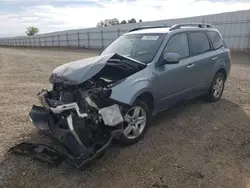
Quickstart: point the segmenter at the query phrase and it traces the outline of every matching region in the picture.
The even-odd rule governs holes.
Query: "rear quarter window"
[[[206,32],[212,43],[213,47],[215,50],[221,48],[223,45],[224,47],[224,43],[223,40],[219,34],[218,32],[210,31],[212,32],[208,31],[210,32]]]

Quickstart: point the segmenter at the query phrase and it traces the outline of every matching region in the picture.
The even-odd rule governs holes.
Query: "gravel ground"
[[[48,80],[51,71],[58,65],[74,60],[94,55],[99,52],[88,50],[66,50],[46,49],[40,50],[5,48],[0,48],[0,112],[1,116],[0,123],[0,187],[14,188],[19,187],[52,187],[56,188],[63,187],[78,187],[95,188],[110,187],[115,188],[119,187],[150,188],[183,188],[206,187],[217,188],[221,187],[244,188],[250,187],[250,71],[250,58],[243,54],[232,54],[233,59],[231,73],[226,85],[224,94],[221,100],[215,103],[208,103],[198,98],[176,106],[156,116],[151,126],[142,141],[135,145],[123,148],[115,144],[107,151],[106,155],[91,166],[82,170],[78,170],[67,164],[63,164],[58,167],[51,167],[45,164],[27,158],[6,153],[8,149],[16,143],[38,136],[36,131],[29,121],[27,115],[32,105],[37,103],[36,95],[39,90],[50,87]]]

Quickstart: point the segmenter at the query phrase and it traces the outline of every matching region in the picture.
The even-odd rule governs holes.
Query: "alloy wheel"
[[[221,95],[223,91],[224,83],[223,78],[222,77],[218,77],[215,82],[213,88],[213,94],[215,98],[219,98]]]
[[[146,125],[146,120],[147,122],[146,116],[146,112],[143,108],[139,106],[134,106],[136,107],[132,107],[125,115],[124,118],[125,122],[124,123],[124,129],[123,133],[126,138],[130,139],[134,139],[138,137],[143,131]]]

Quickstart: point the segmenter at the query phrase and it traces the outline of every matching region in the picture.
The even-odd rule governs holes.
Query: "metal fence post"
[[[52,45],[54,48],[54,43],[53,34],[52,37]]]
[[[118,28],[118,37],[120,37],[120,28]]]
[[[101,30],[101,37],[102,49],[104,49],[104,43],[103,34],[103,30]]]
[[[80,47],[80,40],[79,35],[79,31],[77,31],[77,37],[78,43],[78,47]]]
[[[247,28],[249,29],[248,34],[248,44],[247,49],[248,47],[247,52],[248,53],[250,53],[250,20],[248,20],[249,27]],[[250,56],[249,54],[249,58],[250,60]]]
[[[19,37],[19,46],[21,46],[21,41]]]
[[[69,46],[68,35],[68,33],[66,33],[66,38],[67,46]]]
[[[41,43],[40,36],[38,36],[39,47],[41,47]]]
[[[14,41],[15,39],[15,46],[19,46],[17,44],[17,39],[15,37]]]
[[[29,36],[29,41],[30,47],[32,47],[31,42],[31,38]]]
[[[47,45],[47,43],[46,36],[44,36],[45,44],[45,48]]]
[[[32,38],[34,42],[34,47],[36,47],[36,41],[34,37],[32,37]]]
[[[87,31],[87,36],[88,44],[88,48],[90,48],[90,42],[89,31]]]
[[[59,34],[57,35],[58,41],[58,47],[60,47],[60,38]]]
[[[25,43],[26,47],[28,47],[26,37],[25,39]]]

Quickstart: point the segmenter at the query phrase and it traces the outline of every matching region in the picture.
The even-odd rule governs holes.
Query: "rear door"
[[[193,80],[194,86],[192,89],[193,95],[197,95],[207,90],[213,66],[216,61],[216,55],[217,53],[213,50],[208,38],[208,37],[205,32],[190,32],[188,35],[189,41],[190,53],[191,55],[194,59],[193,65],[194,69],[192,78]]]
[[[211,43],[213,47],[213,49],[216,54],[216,55],[213,56],[212,60],[214,63],[225,62],[227,66],[227,69],[228,73],[229,73],[231,65],[230,62],[229,50],[226,47],[221,35],[216,31],[207,31],[206,33],[209,38]],[[212,71],[211,77],[210,75],[210,80],[212,80],[214,75]]]

